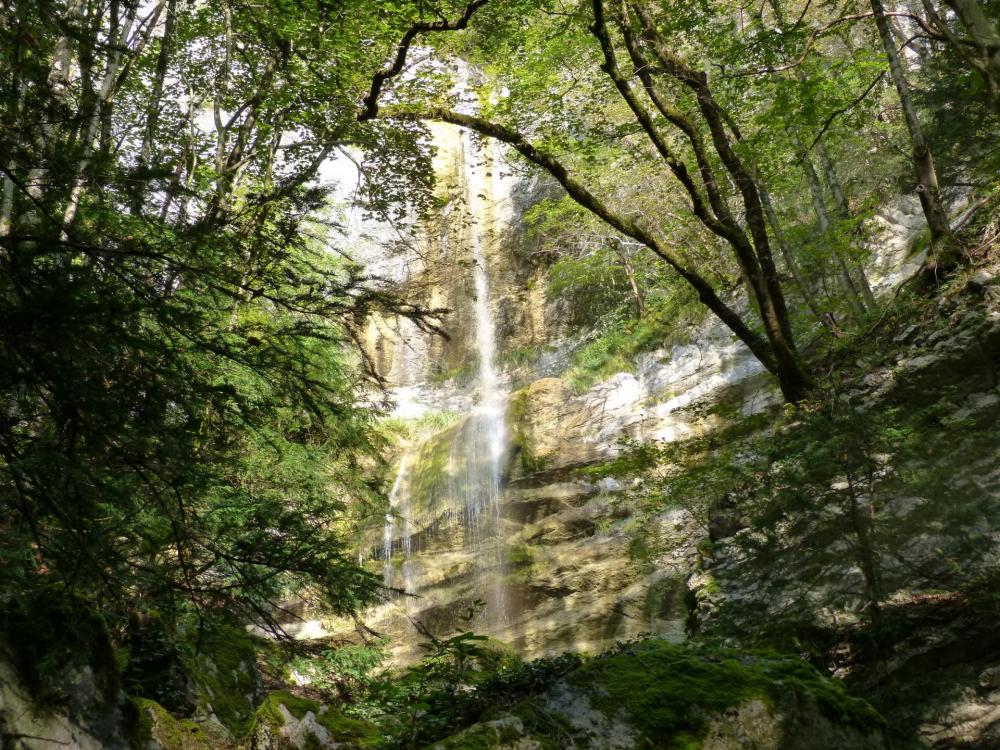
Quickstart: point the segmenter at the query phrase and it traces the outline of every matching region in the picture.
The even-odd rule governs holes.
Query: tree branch
[[[659,241],[651,231],[612,210],[573,176],[561,162],[532,144],[520,133],[497,123],[438,107],[419,109],[394,106],[384,108],[382,114],[386,118],[407,121],[435,120],[467,128],[510,145],[526,159],[545,170],[556,179],[574,201],[621,233],[645,245],[670,266],[696,290],[700,301],[716,314],[746,345],[770,372],[777,373],[777,362],[769,344],[752,330],[735,311],[725,304],[710,283],[670,248]]]
[[[460,18],[454,21],[444,19],[433,22],[417,22],[406,31],[398,46],[395,57],[390,65],[373,76],[370,90],[362,102],[362,109],[356,117],[360,123],[377,117],[379,107],[378,100],[384,85],[402,72],[410,47],[417,36],[423,33],[464,30],[475,13],[490,0],[471,0]]]

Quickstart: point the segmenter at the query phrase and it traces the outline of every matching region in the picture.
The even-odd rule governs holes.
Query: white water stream
[[[496,365],[496,323],[492,305],[489,258],[499,230],[494,197],[502,192],[494,166],[498,156],[493,149],[480,149],[468,133],[462,133],[456,149],[464,204],[460,210],[446,210],[445,220],[449,226],[440,239],[445,254],[449,244],[470,260],[471,302],[468,308],[478,363],[473,400],[474,404],[456,434],[449,458],[449,500],[454,513],[461,513],[465,543],[474,550],[486,578],[496,577],[497,583],[485,583],[483,594],[487,602],[486,621],[495,625],[507,620],[505,598],[498,580],[502,575],[500,504],[507,436],[505,422],[508,393]],[[415,594],[413,570],[419,564],[410,560],[413,549],[411,525],[411,486],[422,468],[414,462],[419,443],[403,454],[389,496],[390,507],[383,530],[383,583],[388,588],[400,588],[407,594]],[[403,554],[402,582],[393,563],[393,554]],[[399,382],[412,382],[413,372],[400,374],[408,379]],[[415,350],[410,341],[402,344]]]
[[[474,296],[475,338],[479,356],[477,404],[470,418],[468,441],[462,447],[466,452],[464,463],[466,467],[465,508],[467,530],[472,530],[474,537],[495,535],[497,531],[502,465],[506,442],[505,417],[507,394],[497,373],[495,360],[496,354],[495,324],[492,309],[488,266],[483,243],[495,239],[494,213],[492,206],[487,205],[488,197],[493,195],[492,185],[487,185],[487,172],[492,173],[485,154],[478,154],[469,132],[463,132],[463,158],[469,219],[468,240],[471,249]],[[477,161],[480,155],[484,163]]]
[[[398,515],[401,525],[401,540],[406,560],[408,560],[411,552],[411,536],[409,532],[409,494],[408,489],[405,485],[408,455],[404,453],[401,459],[394,482],[389,494],[389,501],[390,509],[386,516],[383,534],[383,556],[384,560],[383,579],[385,587],[391,587],[393,583],[393,573],[392,560],[396,520]]]

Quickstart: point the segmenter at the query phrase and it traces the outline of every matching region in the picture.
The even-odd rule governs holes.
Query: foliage
[[[384,725],[394,739],[394,748],[419,748],[444,738],[477,721],[488,712],[501,710],[523,698],[549,687],[553,681],[579,665],[581,657],[571,654],[525,663],[495,650],[486,637],[468,632],[461,632],[446,639],[430,641],[427,645],[430,654],[418,664],[406,671],[392,686],[386,706],[396,706],[396,711],[386,711]]]
[[[640,476],[659,464],[663,454],[662,448],[653,442],[640,442],[630,438],[625,438],[618,442],[618,455],[609,461],[579,468],[575,470],[575,474],[590,480],[596,480],[608,477],[633,477]]]
[[[119,633],[133,610],[162,612],[173,620],[191,611],[210,618],[220,613],[274,627],[274,603],[306,587],[336,612],[352,612],[374,595],[379,581],[356,567],[347,548],[347,503],[384,503],[367,469],[379,463],[380,438],[372,423],[377,384],[362,367],[355,327],[370,311],[400,309],[391,289],[368,282],[328,218],[329,187],[318,179],[321,164],[348,143],[364,146],[362,169],[384,172],[363,185],[365,208],[378,216],[420,215],[430,201],[429,152],[417,144],[422,129],[359,122],[358,102],[379,65],[423,10],[406,1],[373,15],[343,12],[322,2],[246,4],[224,1],[89,4],[46,0],[0,9],[0,105],[7,124],[0,142],[0,391],[5,405],[0,422],[0,504],[4,518],[0,595],[48,587],[55,581],[103,607]]]
[[[309,713],[313,716],[317,724],[327,731],[337,742],[360,748],[372,748],[381,746],[382,737],[376,727],[364,721],[347,717],[340,713],[337,709],[326,706],[318,701],[302,697],[287,691],[278,691],[269,694],[258,709],[248,733],[250,737],[267,730],[272,732],[286,724],[282,708],[297,719],[304,719]]]
[[[995,429],[988,415],[996,408],[962,419],[961,392],[945,381],[935,384],[933,400],[901,386],[894,402],[865,403],[864,390],[841,374],[822,400],[787,410],[767,426],[754,419],[749,427],[736,423],[727,431],[660,448],[657,462],[666,467],[666,476],[650,489],[649,513],[670,504],[686,508],[705,526],[711,538],[701,549],[705,571],[713,582],[700,591],[699,617],[707,634],[793,649],[817,650],[829,639],[829,630],[862,623],[873,636],[880,631],[883,608],[912,590],[976,590],[991,579],[990,566],[996,548],[987,531],[995,515],[975,481],[953,486],[950,468],[955,451],[980,461],[988,474]],[[866,368],[877,367],[878,346],[872,345],[874,354],[863,357]],[[912,325],[913,310],[900,314],[900,326]],[[858,358],[857,344],[843,357]]]
[[[139,719],[135,743],[137,747],[145,747],[152,741],[165,750],[206,750],[219,745],[220,738],[210,735],[202,725],[189,719],[178,719],[153,700],[141,699],[134,699],[134,704],[139,714]]]
[[[692,303],[691,295],[679,289],[674,297],[652,297],[647,313],[640,319],[631,318],[619,312],[602,320],[571,353],[569,366],[564,376],[569,384],[577,390],[582,390],[618,372],[633,372],[636,366],[636,356],[643,352],[668,347],[673,343],[684,341],[686,336],[703,317],[703,311]]]
[[[288,667],[308,679],[310,686],[322,691],[333,692],[346,702],[362,702],[369,694],[384,666],[386,655],[385,644],[377,642],[363,645],[346,644],[335,648],[323,648],[316,652],[296,656],[288,662]]]
[[[460,419],[462,415],[457,412],[449,410],[429,410],[420,416],[411,418],[391,417],[382,418],[379,422],[379,427],[389,438],[401,441],[419,439],[447,428]]]
[[[423,630],[426,639],[421,645],[426,654],[420,661],[400,672],[389,669],[385,663],[386,654],[379,644],[360,646],[346,645],[335,648],[311,649],[294,657],[288,665],[311,680],[310,689],[335,690],[340,700],[340,708],[347,718],[378,727],[384,746],[403,748],[424,747],[473,723],[488,712],[512,705],[522,698],[544,690],[556,679],[581,664],[580,657],[571,654],[527,663],[521,661],[509,647],[470,631],[460,631],[440,639]],[[277,703],[283,704],[296,716],[302,715],[314,702],[280,693],[271,695],[258,714],[258,719],[274,723]],[[471,620],[483,604],[477,601],[468,611],[466,620]]]

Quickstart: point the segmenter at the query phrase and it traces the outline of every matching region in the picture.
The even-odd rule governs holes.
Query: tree
[[[903,68],[896,50],[896,45],[885,10],[880,0],[869,1],[888,64],[891,77],[897,91],[910,138],[914,170],[917,182],[916,188],[931,236],[930,251],[924,268],[933,273],[950,270],[961,260],[962,252],[952,233],[946,210],[941,199],[936,168],[931,150],[920,124]]]
[[[922,25],[952,47],[970,68],[976,71],[982,79],[988,99],[994,111],[1000,113],[1000,26],[989,18],[990,4],[982,4],[969,0],[946,0],[945,4],[954,12],[955,21],[951,24],[944,18],[947,14],[935,6],[931,0],[923,0],[923,6],[927,14],[927,20]]]
[[[369,471],[379,463],[379,445],[371,426],[380,385],[365,366],[355,330],[372,310],[409,316],[427,329],[436,329],[436,318],[364,276],[326,220],[328,193],[316,180],[319,167],[336,148],[362,143],[369,166],[394,164],[386,179],[366,185],[368,204],[374,211],[419,210],[427,201],[428,155],[417,147],[418,129],[359,121],[360,102],[379,72],[377,61],[421,20],[421,4],[400,3],[389,15],[347,13],[324,2],[247,4],[232,0],[83,3],[76,0],[46,0],[0,7],[0,102],[7,125],[0,137],[0,455],[0,507],[3,511],[0,598],[55,585],[84,596],[120,624],[135,607],[251,620],[276,629],[276,603],[293,591],[310,591],[335,612],[351,613],[378,593],[379,581],[359,568],[349,553],[350,505],[375,507],[384,500]]]
[[[795,344],[781,286],[772,256],[763,206],[755,179],[734,148],[725,113],[715,99],[706,78],[669,49],[648,9],[635,5],[631,15],[622,8],[613,16],[622,40],[647,98],[665,122],[681,133],[696,161],[698,178],[692,175],[619,67],[603,1],[592,4],[589,31],[604,56],[599,67],[627,105],[632,116],[654,150],[685,191],[693,213],[703,226],[728,245],[749,288],[765,332],[762,337],[723,299],[706,277],[682,254],[658,237],[657,230],[625,216],[581,183],[561,161],[530,141],[523,133],[500,123],[437,106],[413,107],[394,106],[382,113],[396,120],[436,119],[462,126],[507,143],[529,161],[549,172],[575,201],[622,234],[648,247],[693,286],[701,302],[722,319],[779,381],[785,397],[791,401],[802,400],[811,380]],[[695,102],[688,112],[666,98],[659,82],[648,72],[655,63],[661,76],[694,97]],[[748,227],[739,225],[724,193],[717,167],[710,158],[709,148],[728,179],[733,181]],[[576,20],[587,18],[581,13]]]

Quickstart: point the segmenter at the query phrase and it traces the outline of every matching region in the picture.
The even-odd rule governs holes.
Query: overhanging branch
[[[472,0],[466,7],[461,17],[453,21],[444,18],[434,22],[419,22],[411,26],[402,37],[393,60],[387,67],[373,76],[371,87],[362,104],[362,109],[356,118],[360,123],[377,117],[379,108],[378,101],[384,85],[402,72],[411,45],[418,36],[424,33],[464,30],[475,13],[490,0]]]
[[[392,106],[382,109],[382,117],[412,122],[426,120],[445,122],[466,128],[508,144],[530,162],[542,168],[555,178],[573,200],[619,232],[645,245],[671,267],[695,289],[701,302],[719,317],[725,324],[751,351],[770,372],[777,373],[777,361],[769,344],[750,328],[741,317],[720,298],[712,285],[671,248],[665,245],[649,230],[614,211],[574,177],[564,165],[551,155],[539,149],[517,131],[495,122],[438,107],[415,108]]]

